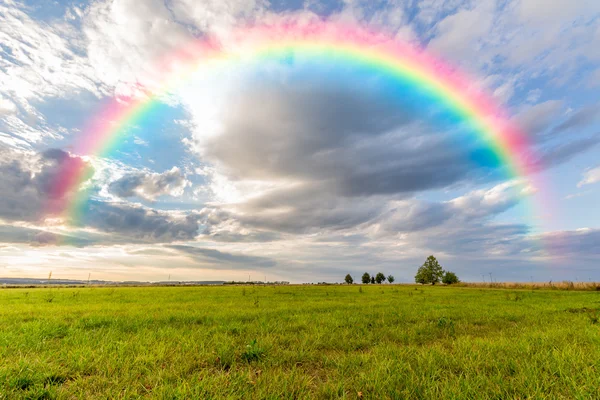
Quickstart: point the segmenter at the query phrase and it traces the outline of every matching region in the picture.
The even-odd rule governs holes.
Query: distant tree
[[[384,283],[386,279],[385,275],[383,273],[379,272],[379,274],[378,272],[375,278],[375,281],[379,284]]]
[[[362,282],[363,284],[367,284],[370,283],[371,279],[370,274],[366,272],[362,275]]]
[[[415,282],[423,284],[432,284],[434,285],[440,281],[443,276],[444,272],[441,266],[435,257],[432,255],[427,258],[427,259],[423,265],[419,268],[415,277]]]
[[[349,274],[348,273],[345,277],[345,281],[347,284],[351,284],[353,283],[353,279],[351,275]]]
[[[442,279],[442,283],[450,285],[451,284],[459,283],[460,281],[456,274],[450,271],[446,271],[443,276]]]
[[[375,277],[373,276],[371,276],[370,282],[371,284],[375,284]]]
[[[389,275],[387,278],[388,281],[391,285],[395,280],[395,279],[393,275]]]

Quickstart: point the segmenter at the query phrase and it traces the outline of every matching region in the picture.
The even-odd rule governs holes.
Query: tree
[[[442,283],[450,285],[451,284],[459,283],[460,281],[456,274],[450,271],[446,271],[443,276],[442,281]]]
[[[371,276],[370,282],[371,284],[375,284],[375,277],[373,276]]]
[[[415,282],[423,284],[432,284],[434,285],[440,281],[443,276],[444,272],[441,266],[435,257],[432,255],[427,258],[427,259],[423,265],[419,268],[415,277]]]
[[[386,279],[385,275],[383,273],[379,272],[379,274],[378,272],[375,278],[375,281],[379,284],[384,283]]]
[[[395,280],[395,279],[393,275],[389,275],[387,278],[388,281],[391,285]]]
[[[351,284],[353,283],[353,279],[351,275],[349,274],[348,273],[345,277],[345,281],[347,284]]]
[[[365,272],[362,276],[362,283],[364,284],[368,284],[370,282],[371,278],[369,273]]]

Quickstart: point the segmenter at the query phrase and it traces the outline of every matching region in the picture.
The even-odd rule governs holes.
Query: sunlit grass
[[[0,398],[274,398],[357,398],[359,391],[364,398],[600,398],[600,294],[592,291],[522,290],[375,285],[353,286],[207,287],[173,288],[65,288],[0,290]]]

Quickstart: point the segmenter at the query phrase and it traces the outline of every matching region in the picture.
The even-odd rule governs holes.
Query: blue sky
[[[263,278],[294,281],[340,281],[348,272],[358,277],[365,271],[391,273],[401,282],[410,282],[417,268],[430,253],[465,280],[479,280],[490,273],[498,280],[600,280],[600,150],[600,49],[600,3],[594,0],[429,1],[278,1],[244,0],[198,1],[185,0],[41,1],[4,0],[0,2],[0,193],[0,276],[72,278],[157,280],[172,279],[191,280]],[[101,157],[74,153],[73,147],[87,123],[109,101],[149,82],[164,56],[190,40],[210,35],[226,43],[234,27],[284,18],[305,21],[321,19],[372,28],[438,55],[469,75],[506,110],[512,122],[519,125],[540,158],[535,176],[515,178],[506,174],[472,133],[465,131],[416,90],[363,67],[316,61],[292,64],[281,61],[194,78],[124,134],[115,150]],[[79,221],[47,214],[49,188],[64,163],[86,163],[94,173],[78,189],[89,188],[92,195]],[[531,182],[543,182],[543,191],[533,187]]]

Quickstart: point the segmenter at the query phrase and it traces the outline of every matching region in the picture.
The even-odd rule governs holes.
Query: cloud
[[[551,253],[550,256],[562,259],[576,258],[597,260],[600,255],[600,229],[582,228],[577,230],[548,232],[529,239],[539,246],[541,250],[547,249]]]
[[[83,25],[87,43],[87,52],[90,63],[95,69],[97,78],[120,94],[127,95],[135,95],[141,84],[145,90],[159,88],[164,78],[164,59],[175,51],[186,51],[186,46],[203,35],[210,34],[226,33],[228,27],[252,18],[261,13],[266,3],[260,0],[213,0],[205,1],[200,5],[192,0],[182,0],[171,2],[159,0],[149,0],[142,3],[135,0],[95,1],[86,12]]]
[[[179,168],[173,167],[171,170],[160,173],[141,172],[126,174],[109,185],[109,191],[117,196],[124,198],[136,196],[148,200],[153,201],[160,196],[167,195],[176,197],[182,195],[184,190],[190,183],[185,178],[185,176]]]
[[[600,118],[600,106],[597,104],[586,106],[569,115],[568,118],[553,129],[554,134],[569,130],[580,129],[588,126]]]
[[[65,244],[78,247],[82,247],[93,244],[94,242],[84,237],[79,236],[67,235],[53,232],[46,230],[22,226],[8,225],[0,224],[0,243],[21,243],[30,245],[35,247]]]
[[[507,2],[481,1],[474,4],[467,2],[444,2],[430,1],[419,6],[420,11],[416,21],[428,21],[434,28],[425,25],[423,35],[430,49],[442,53],[450,60],[468,68],[480,75],[501,74],[503,83],[517,77],[514,87],[524,86],[533,80],[543,77],[557,86],[565,86],[573,81],[582,65],[595,65],[599,57],[595,47],[600,7],[598,1],[586,0],[576,2],[556,1],[546,7],[545,2],[538,0],[517,0]]]
[[[600,166],[596,167],[588,170],[584,172],[582,180],[579,182],[577,186],[579,187],[600,182]]]
[[[549,100],[531,106],[522,111],[513,118],[513,121],[519,125],[523,130],[527,134],[537,141],[544,140],[544,133],[557,122],[557,116],[564,114],[566,108],[564,102],[559,100]]]
[[[224,252],[214,249],[185,245],[168,245],[167,248],[173,249],[186,255],[197,261],[218,265],[229,269],[234,268],[238,269],[267,268],[275,267],[278,263],[274,260],[266,257],[255,256],[240,254],[235,254]]]
[[[446,17],[437,23],[435,27],[436,34],[434,38],[429,42],[428,47],[437,52],[452,53],[454,59],[459,59],[472,58],[478,51],[482,45],[481,42],[484,41],[492,26],[494,18],[492,3],[488,1],[477,2],[477,6],[471,9],[462,9]]]
[[[146,208],[136,205],[124,203],[112,203],[90,200],[87,205],[80,220],[73,222],[85,227],[90,227],[103,232],[116,235],[123,243],[134,242],[146,242],[159,243],[192,240],[198,235],[199,227],[199,216],[193,213],[180,213],[161,211]]]
[[[46,116],[38,109],[38,105],[51,98],[59,98],[79,95],[83,92],[92,93],[97,96],[104,92],[98,83],[86,56],[81,35],[73,21],[57,19],[47,22],[38,22],[27,14],[31,10],[19,2],[10,0],[0,3],[0,83],[0,129],[17,140],[24,140],[30,144],[59,139],[65,134],[59,128],[48,123]]]
[[[414,233],[432,229],[437,230],[441,233],[448,229],[454,230],[461,229],[481,228],[484,223],[499,214],[515,206],[526,196],[532,193],[532,188],[519,179],[499,184],[489,189],[473,191],[445,202],[427,202],[414,199],[390,202],[388,209],[379,216],[376,222],[381,230],[388,232],[397,232]],[[423,235],[429,235],[429,231]]]
[[[60,180],[57,178],[67,170],[81,170],[90,175],[94,172],[89,165],[82,159],[58,149],[50,149],[42,153],[25,152],[0,148],[0,190],[3,194],[0,198],[0,219],[18,221],[38,221],[43,218],[45,213],[63,203],[67,197],[73,194],[70,192],[62,193],[56,190],[56,186]]]
[[[377,75],[357,89],[349,85],[355,77],[350,66],[331,81],[328,69],[321,76],[314,74],[301,85],[289,78],[289,72],[274,70],[271,77],[260,85],[243,85],[234,92],[215,130],[197,129],[191,145],[202,160],[211,164],[216,172],[210,174],[210,184],[216,200],[211,203],[210,219],[222,222],[236,220],[243,226],[249,224],[256,228],[286,232],[306,232],[312,229],[343,229],[361,224],[375,217],[388,200],[409,197],[428,190],[443,188],[463,183],[478,183],[496,179],[502,174],[502,168],[484,144],[455,126],[428,125],[420,119],[430,117],[428,105],[416,111],[413,99],[392,95],[389,81],[378,79]],[[198,110],[190,106],[195,119],[202,119],[204,108]]]
[[[561,142],[557,144],[546,147],[540,155],[540,158],[532,163],[530,167],[533,170],[537,170],[549,168],[566,162],[570,160],[577,155],[586,151],[589,151],[600,143],[600,134],[597,134],[579,139],[575,139],[569,142]]]
[[[4,194],[0,198],[0,220],[28,222],[42,224],[47,217],[54,217],[52,210],[61,210],[73,195],[72,191],[64,192],[56,187],[65,180],[65,171],[86,171],[89,178],[95,172],[84,160],[59,149],[49,149],[42,153],[25,153],[10,149],[0,149],[0,190]],[[192,213],[179,213],[153,210],[134,204],[89,200],[82,212],[81,220],[73,221],[81,227],[93,229],[97,231],[114,234],[115,238],[90,237],[90,242],[98,243],[135,242],[169,242],[181,240],[192,240],[197,236],[199,228],[199,217]],[[164,174],[151,175],[147,181],[142,180],[143,185],[153,190],[176,190],[181,172],[176,168]],[[58,241],[52,239],[51,235],[38,231],[42,236],[30,240],[31,243],[50,243]],[[74,191],[81,189],[75,186]]]

